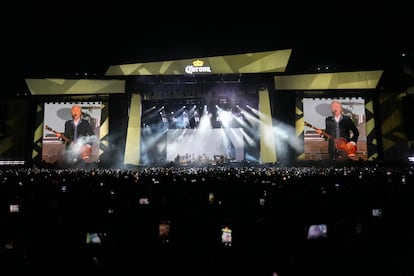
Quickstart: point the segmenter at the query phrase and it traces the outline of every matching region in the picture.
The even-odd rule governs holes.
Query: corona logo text
[[[203,67],[204,63],[202,60],[198,59],[194,61],[193,60],[192,65],[188,65],[185,67],[185,71],[187,74],[200,73],[210,73],[212,72],[210,66],[204,66]]]

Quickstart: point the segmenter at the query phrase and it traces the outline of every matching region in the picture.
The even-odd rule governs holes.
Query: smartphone
[[[86,235],[86,244],[101,244],[103,239],[106,235],[105,233],[92,232],[88,232]]]
[[[221,242],[224,247],[228,248],[232,246],[233,238],[233,231],[231,227],[232,226],[227,225],[223,225],[221,229]]]
[[[213,204],[214,202],[214,193],[211,192],[210,194],[209,192],[208,199],[209,204]]]
[[[20,205],[18,204],[10,204],[10,205],[9,209],[10,213],[19,213],[21,209]]]
[[[170,242],[171,224],[172,223],[168,220],[161,220],[159,224],[159,239],[161,244],[164,245],[169,244]]]
[[[142,205],[148,205],[150,203],[149,198],[145,197],[139,199],[139,204]]]
[[[314,239],[320,239],[327,238],[328,229],[327,224],[313,224],[308,227],[307,235],[307,239],[309,240]]]
[[[383,210],[379,208],[375,208],[371,210],[372,216],[375,217],[379,218],[382,217],[383,213]]]

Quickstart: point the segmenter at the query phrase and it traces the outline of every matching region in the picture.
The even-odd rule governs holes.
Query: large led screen
[[[141,137],[141,163],[145,165],[165,163],[172,163],[183,165],[211,164],[230,163],[244,161],[259,162],[259,119],[257,113],[257,101],[241,99],[224,100],[219,98],[209,102],[204,99],[196,99],[178,100],[166,102],[148,101],[143,101]]]
[[[325,120],[327,117],[332,115],[331,110],[331,104],[334,100],[339,102],[342,106],[343,115],[349,117],[355,125],[359,133],[356,145],[356,153],[350,157],[354,160],[367,160],[368,153],[367,152],[366,116],[365,111],[365,102],[363,98],[351,97],[347,98],[336,99],[330,98],[303,98],[303,115],[305,123],[304,134],[304,151],[306,160],[329,160],[328,145],[328,140],[330,139],[325,136],[321,137],[317,130],[326,131],[326,124]]]
[[[44,103],[44,124],[42,154],[42,161],[48,163],[55,163],[70,164],[81,159],[87,163],[96,162],[99,157],[101,110],[102,102],[93,102],[71,103],[64,102],[62,103]],[[76,134],[79,139],[74,139],[67,128],[73,129],[72,120],[73,122],[72,110],[75,106],[80,108],[81,118],[85,120],[92,130],[89,135],[84,137]],[[91,146],[88,151],[83,150],[87,144]],[[81,127],[75,127],[81,132]],[[63,136],[58,137],[59,133]]]

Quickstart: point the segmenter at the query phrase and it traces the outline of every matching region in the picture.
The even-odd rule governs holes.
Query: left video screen
[[[99,158],[100,130],[102,102],[94,102],[70,103],[63,102],[61,103],[44,103],[44,125],[42,143],[42,161],[48,163],[54,164],[58,163],[65,164],[78,163],[76,162],[89,163],[96,162]]]

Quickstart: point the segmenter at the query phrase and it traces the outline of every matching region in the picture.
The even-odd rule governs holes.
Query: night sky
[[[153,9],[147,10],[130,6],[111,5],[102,3],[100,7],[92,6],[40,6],[33,4],[20,11],[13,22],[8,21],[5,28],[3,50],[7,77],[5,83],[5,93],[15,94],[25,90],[24,79],[55,77],[69,78],[86,77],[103,77],[106,70],[110,65],[226,55],[287,49],[293,49],[285,74],[295,74],[384,69],[388,75],[383,75],[392,82],[411,82],[412,77],[414,48],[409,18],[381,13],[354,14],[343,16],[332,14],[328,16],[321,12],[302,16],[290,17],[282,12],[258,15],[231,13],[225,10],[221,13],[206,11],[198,13],[196,8],[191,12],[169,13],[169,7],[164,7],[162,12]]]

